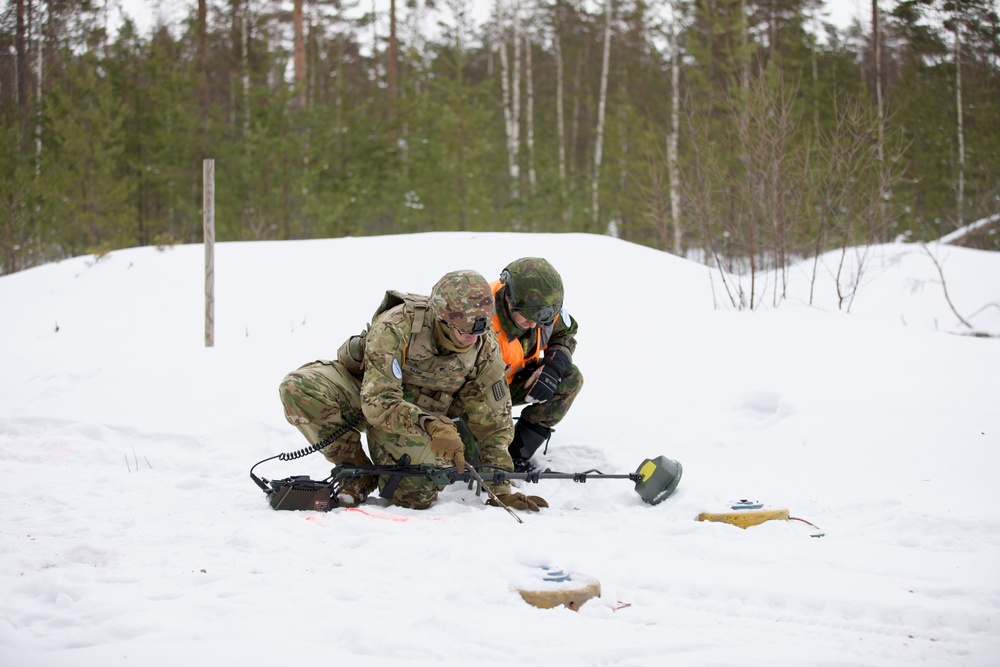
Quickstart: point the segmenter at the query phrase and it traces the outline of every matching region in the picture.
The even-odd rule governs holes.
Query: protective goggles
[[[512,304],[512,309],[519,313],[523,317],[529,320],[546,326],[552,324],[559,309],[555,306],[550,305],[540,306],[533,306],[527,305],[523,306],[519,306]]]
[[[460,328],[456,325],[452,323],[448,323],[448,326],[460,333],[464,335],[474,335],[478,336],[483,334],[486,332],[488,324],[488,319],[484,316],[477,316],[475,320],[471,331],[466,331]]]

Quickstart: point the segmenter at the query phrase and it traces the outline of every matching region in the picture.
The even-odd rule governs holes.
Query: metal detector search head
[[[663,456],[659,456],[654,459],[645,459],[636,472],[638,478],[635,483],[635,490],[646,503],[656,505],[670,496],[678,486],[682,473],[682,465],[678,462]]]

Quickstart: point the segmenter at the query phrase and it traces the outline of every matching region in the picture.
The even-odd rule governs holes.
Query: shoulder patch
[[[403,374],[398,360],[394,358],[392,362],[392,371],[395,378],[402,381]]]
[[[506,396],[507,390],[507,383],[505,378],[501,379],[492,385],[492,390],[493,396],[496,401],[500,401]]]

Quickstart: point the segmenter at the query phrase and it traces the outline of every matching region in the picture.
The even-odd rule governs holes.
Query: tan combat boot
[[[378,477],[373,475],[366,475],[361,477],[348,480],[337,494],[337,499],[341,507],[350,508],[361,504],[377,487]],[[348,456],[342,459],[341,463],[348,463],[360,466],[371,466],[372,462],[360,446]]]

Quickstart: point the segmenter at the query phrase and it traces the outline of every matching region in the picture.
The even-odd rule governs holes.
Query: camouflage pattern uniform
[[[343,429],[349,416],[364,413],[361,422],[321,451],[332,462],[368,463],[360,441],[360,433],[365,432],[369,451],[377,465],[394,465],[406,454],[413,464],[449,465],[431,453],[425,424],[439,415],[460,419],[477,440],[483,463],[512,468],[507,448],[513,434],[511,402],[497,340],[488,323],[493,314],[493,296],[483,276],[470,270],[447,273],[427,297],[389,291],[373,318],[369,329],[342,344],[337,361],[315,361],[287,375],[278,390],[288,419],[313,444]],[[435,500],[439,490],[429,478],[403,477],[391,500],[392,504],[417,509],[428,508]],[[464,332],[486,330],[465,348],[449,336],[449,324]],[[376,479],[362,479],[357,490],[362,497],[374,489]],[[494,493],[509,493],[509,484],[490,484]],[[376,481],[381,490],[390,479],[386,475]]]
[[[527,405],[521,411],[510,448],[515,470],[526,471],[536,467],[529,461],[540,446],[547,445],[555,426],[564,418],[583,387],[583,375],[571,359],[576,347],[578,324],[563,308],[563,285],[561,277],[548,261],[542,258],[525,257],[514,261],[503,270],[500,280],[491,284],[497,306],[493,327],[498,336],[507,371],[513,405]],[[548,362],[550,366],[541,372],[554,373],[557,366],[562,370],[550,396],[536,402],[530,395],[538,383],[528,385],[537,370]],[[536,323],[531,329],[520,328],[514,320],[512,311]]]
[[[561,278],[549,262],[540,258],[523,258],[511,263],[506,270],[516,273],[518,301],[552,306],[559,314],[553,323],[529,329],[518,328],[511,315],[511,309],[503,295],[504,286],[501,281],[495,292],[497,322],[511,344],[520,344],[525,358],[530,358],[538,347],[548,355],[562,349],[571,359],[577,345],[575,337],[579,324],[562,308],[563,290]],[[563,375],[553,398],[543,403],[528,404],[527,395],[531,389],[524,385],[545,358],[530,360],[522,369],[508,369],[513,375],[510,379],[510,388],[513,405],[528,405],[521,412],[521,418],[544,427],[552,428],[564,418],[583,385],[583,376],[577,366],[571,363]]]

